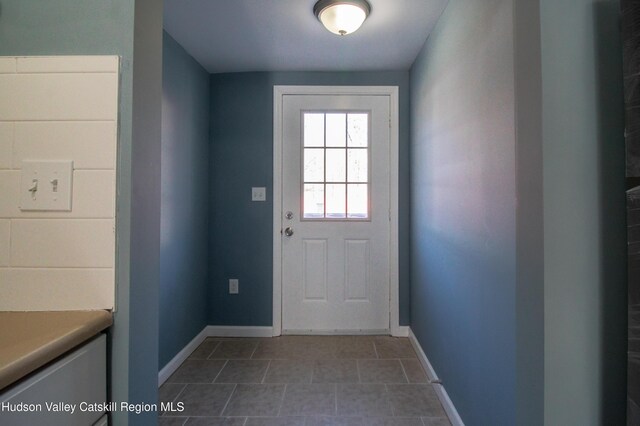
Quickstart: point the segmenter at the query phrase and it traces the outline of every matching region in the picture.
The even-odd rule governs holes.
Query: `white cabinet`
[[[106,386],[106,336],[102,334],[41,369],[4,391],[0,395],[0,425],[7,426],[44,425],[53,426],[90,426],[96,424],[106,424],[105,412],[90,409],[107,403]]]

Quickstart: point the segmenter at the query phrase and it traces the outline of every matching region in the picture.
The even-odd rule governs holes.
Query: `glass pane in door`
[[[369,161],[370,157],[369,142],[369,112],[306,112],[303,116],[303,173],[303,212],[301,216],[305,219],[348,220],[365,220],[370,218],[370,192]]]

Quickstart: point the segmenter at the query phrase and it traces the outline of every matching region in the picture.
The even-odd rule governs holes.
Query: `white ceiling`
[[[313,6],[316,0],[164,0],[164,29],[211,73],[255,71],[288,71],[405,70],[409,69],[445,6],[448,0],[369,0],[373,11],[358,32],[342,37],[329,33],[313,14]]]

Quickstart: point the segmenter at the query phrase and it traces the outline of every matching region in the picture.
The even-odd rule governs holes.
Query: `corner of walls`
[[[157,378],[158,371],[159,305],[160,259],[161,155],[162,87],[162,3],[155,0],[135,0],[134,20],[133,79],[132,91],[131,199],[129,317],[128,349],[129,353],[129,392],[127,401],[134,404],[145,403],[156,403],[158,399]],[[125,415],[129,424],[142,425],[157,425],[157,412],[150,411],[141,413],[119,413],[123,418],[114,422],[123,424]]]
[[[273,167],[273,85],[388,85],[399,86],[400,96],[399,238],[400,242],[400,325],[408,325],[410,320],[409,285],[409,93],[408,71],[385,71],[381,72],[272,72],[215,74],[211,76],[211,214],[210,254],[211,258],[210,298],[211,306],[209,321],[211,325],[272,326],[272,269],[273,207],[272,203]],[[249,190],[253,186],[265,186],[267,190],[267,203],[251,203]],[[240,295],[229,295],[227,283],[229,278],[238,278],[240,282]]]
[[[272,201],[272,148],[273,144],[272,125],[273,118],[272,91],[267,73],[231,73],[211,75],[211,106],[210,110],[211,130],[211,220],[210,235],[211,241],[210,262],[211,268],[209,325],[258,326],[270,326],[272,322]],[[255,186],[267,188],[267,202],[251,202],[251,188]],[[239,279],[239,295],[229,295],[227,283],[230,278]]]
[[[516,253],[517,277],[515,307],[516,315],[516,424],[536,426],[544,423],[544,256],[542,118],[542,79],[540,25],[540,0],[515,0],[514,5],[514,38],[516,151],[517,215],[516,227],[517,243]]]
[[[161,368],[169,362],[208,324],[209,243],[208,234],[210,210],[209,199],[210,178],[209,173],[210,142],[209,137],[209,74],[165,31],[163,37],[163,92],[162,107],[161,236],[159,305],[161,314],[159,320],[160,333],[159,348],[159,364]]]
[[[616,0],[559,2],[552,0],[541,0],[544,186],[545,340],[545,424],[626,424],[626,323],[627,319],[625,175],[624,107],[622,57],[622,43],[620,39],[620,2]]]

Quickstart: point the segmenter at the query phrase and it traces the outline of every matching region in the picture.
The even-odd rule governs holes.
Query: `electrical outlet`
[[[238,294],[239,292],[239,280],[237,279],[229,279],[229,294]]]
[[[264,187],[252,187],[252,201],[266,201],[266,188]]]

